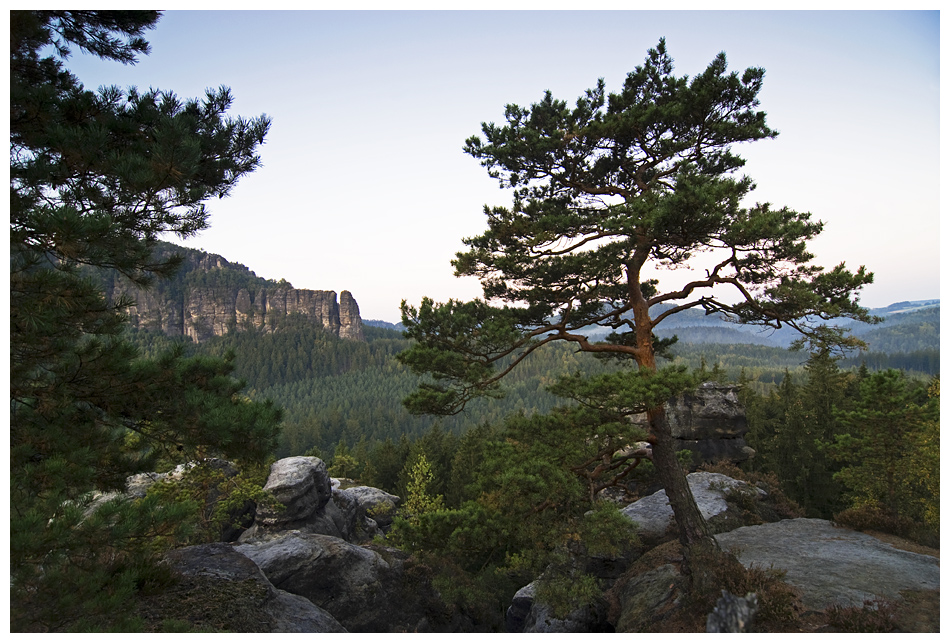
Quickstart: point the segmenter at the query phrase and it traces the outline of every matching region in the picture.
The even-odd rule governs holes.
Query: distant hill
[[[940,303],[939,299],[933,299],[929,300],[907,301],[892,304],[884,308],[875,309],[871,309],[872,314],[881,316],[898,313],[905,313],[930,308],[939,307]]]
[[[882,308],[869,309],[872,315],[883,318],[881,323],[872,325],[845,319],[836,323],[851,329],[853,334],[868,343],[870,351],[886,353],[911,352],[926,350],[939,350],[940,299],[898,302]],[[659,337],[668,338],[676,334],[681,344],[708,344],[753,345],[788,348],[800,335],[791,328],[777,329],[747,325],[739,325],[723,320],[719,314],[707,315],[703,310],[692,309],[679,312],[661,324],[656,333]],[[379,320],[365,320],[363,324],[402,331],[404,326]],[[594,339],[608,335],[608,330],[591,327],[586,329]],[[662,309],[658,307],[653,309],[654,314]]]
[[[400,323],[392,323],[381,320],[369,319],[371,320],[364,319],[363,322],[364,326],[369,326],[381,328],[385,328],[402,332],[406,328]]]
[[[837,321],[839,325],[849,328],[854,335],[867,343],[870,351],[889,353],[939,349],[940,309],[939,300],[923,300],[911,302],[899,302],[883,308],[871,309],[871,314],[884,318],[881,323],[872,325],[847,319]],[[798,337],[798,333],[791,328],[773,329],[734,324],[723,320],[719,315],[706,315],[700,310],[686,310],[670,318],[657,329],[657,335],[666,338],[676,335],[681,343],[704,344],[746,344],[781,347],[787,347]]]

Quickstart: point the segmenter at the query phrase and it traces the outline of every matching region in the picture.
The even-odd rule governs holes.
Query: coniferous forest
[[[440,508],[420,523],[403,523],[393,542],[407,543],[443,568],[441,592],[498,629],[507,598],[538,570],[553,565],[551,556],[566,533],[583,529],[566,513],[546,512],[536,520],[505,522],[529,514],[536,503],[553,502],[566,507],[583,503],[584,490],[561,469],[536,471],[529,464],[536,461],[580,463],[586,452],[586,434],[554,421],[553,410],[570,402],[548,390],[561,375],[607,373],[618,367],[559,345],[537,352],[506,384],[504,398],[478,401],[460,415],[441,418],[409,414],[401,402],[420,382],[395,357],[411,344],[398,329],[365,326],[365,343],[339,339],[303,320],[290,318],[276,332],[238,331],[199,344],[183,343],[185,355],[229,356],[251,399],[272,401],[283,410],[283,424],[274,456],[317,455],[326,462],[332,475],[386,490],[413,502],[438,499]],[[890,318],[872,337],[885,345],[913,348],[907,352],[856,351],[846,356],[754,344],[676,343],[667,362],[687,365],[700,379],[739,384],[750,427],[745,439],[757,454],[730,475],[777,480],[784,495],[804,516],[837,520],[840,524],[890,533],[933,547],[939,547],[939,379],[939,344],[900,343],[939,320],[938,307]],[[130,330],[130,337],[145,353],[166,351],[173,340],[156,333]],[[482,502],[500,489],[524,502],[490,519]],[[632,473],[628,485],[646,493],[658,488],[654,470],[645,465]],[[558,444],[557,452],[538,453],[498,450],[502,444]],[[463,542],[448,537],[462,523],[471,531]],[[524,494],[540,481],[545,490],[540,498]],[[582,588],[572,584],[573,600],[583,600]],[[511,542],[498,543],[497,534],[505,533]],[[549,601],[570,600],[558,598],[556,586]]]
[[[145,353],[158,354],[179,343],[187,353],[222,357],[233,353],[234,375],[246,382],[245,392],[254,399],[271,399],[285,411],[277,455],[281,457],[312,452],[329,458],[341,442],[349,448],[418,437],[435,428],[457,436],[473,425],[498,423],[513,413],[546,413],[562,401],[546,389],[561,375],[609,371],[610,365],[566,347],[553,346],[532,356],[505,385],[505,397],[477,404],[463,414],[442,418],[411,415],[401,403],[420,381],[394,358],[410,344],[399,330],[365,325],[366,342],[344,341],[301,319],[289,318],[277,332],[238,331],[197,344],[150,331],[130,330],[129,335]],[[715,326],[696,334],[698,342],[677,341],[668,362],[706,370],[722,381],[741,382],[749,392],[765,400],[784,385],[802,386],[807,379],[808,351],[756,344],[718,342],[720,331],[729,327]],[[859,336],[869,342],[867,350],[853,351],[835,361],[838,370],[855,373],[891,369],[903,371],[909,380],[925,382],[939,374],[939,305],[893,316]]]
[[[295,312],[195,341],[129,325],[130,298],[107,299],[113,284],[172,291],[225,284],[232,291],[261,283],[245,268],[181,274],[182,261],[159,235],[191,236],[209,225],[203,201],[226,195],[241,177],[256,170],[271,120],[228,116],[232,98],[224,86],[200,99],[179,100],[170,92],[85,88],[64,66],[70,46],[124,63],[146,53],[158,12],[11,12],[11,629],[18,631],[128,631],[146,629],[142,606],[180,582],[159,561],[181,546],[214,542],[237,526],[228,510],[275,506],[262,488],[272,462],[290,456],[318,456],[334,478],[391,492],[403,501],[390,530],[373,546],[399,549],[475,631],[503,631],[514,592],[536,580],[536,598],[561,616],[601,600],[604,588],[575,561],[615,556],[642,543],[636,528],[604,494],[620,487],[625,500],[666,490],[676,518],[672,529],[690,580],[688,599],[697,613],[709,612],[735,559],[717,546],[684,481],[692,456],[674,449],[664,405],[709,381],[735,385],[749,425],[745,439],[756,455],[742,462],[707,466],[767,487],[789,515],[828,519],[855,529],[881,531],[927,547],[939,548],[939,301],[901,302],[880,311],[860,308],[855,293],[873,279],[865,270],[813,268],[804,243],[822,229],[803,212],[733,207],[753,186],[729,174],[743,164],[728,144],[775,136],[755,107],[763,70],[727,75],[723,55],[691,83],[676,79],[662,38],[618,94],[606,96],[602,80],[571,112],[549,94],[523,113],[509,105],[509,126],[486,125],[464,150],[520,190],[511,208],[491,212],[489,230],[454,262],[460,274],[484,275],[485,301],[403,304],[401,324],[364,323],[361,339],[343,338]],[[632,273],[654,253],[668,263],[683,262],[701,244],[732,244],[733,256],[683,291],[664,294]],[[240,471],[227,481],[201,468],[134,499],[122,494],[133,475],[222,460]],[[735,303],[704,297],[673,307],[698,288],[749,282],[764,296]],[[627,111],[658,132],[646,154],[630,152]],[[549,250],[554,228],[573,244],[576,253]],[[771,611],[763,627],[794,629],[789,616]],[[151,630],[188,631],[190,624],[167,617]],[[709,114],[695,121],[669,95]],[[623,206],[608,206],[591,194],[623,195]],[[665,132],[697,129],[696,140],[670,139]],[[546,155],[576,155],[571,163],[539,162]],[[625,166],[654,159],[628,180]],[[616,154],[583,156],[607,144]],[[702,128],[720,118],[714,137]]]

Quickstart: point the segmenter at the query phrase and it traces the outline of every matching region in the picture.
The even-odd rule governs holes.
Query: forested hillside
[[[235,375],[247,382],[246,394],[255,399],[271,399],[284,409],[284,424],[277,456],[297,455],[313,450],[329,458],[340,441],[353,448],[361,441],[370,444],[407,437],[413,440],[435,426],[457,435],[472,425],[501,422],[511,412],[546,412],[562,401],[545,389],[560,375],[576,372],[593,373],[614,367],[564,346],[548,346],[521,365],[506,383],[504,399],[475,401],[463,414],[441,418],[410,415],[401,403],[420,381],[394,358],[410,344],[399,331],[368,323],[364,327],[366,342],[343,341],[301,316],[290,316],[278,332],[246,331],[215,337],[197,345],[187,341],[188,351],[223,356],[233,352]],[[753,391],[764,394],[776,388],[788,374],[795,381],[802,381],[807,352],[741,341],[756,331],[747,328],[721,325],[678,327],[676,332],[698,330],[697,336],[684,333],[672,349],[672,363],[705,369],[733,382],[742,377]],[[860,335],[872,347],[869,351],[855,353],[841,361],[841,369],[858,369],[863,363],[871,370],[894,368],[903,370],[913,377],[924,378],[939,374],[939,306],[885,317],[882,324],[870,327]],[[178,341],[156,332],[132,330],[131,335],[147,354],[155,355]]]
[[[471,424],[500,421],[512,412],[548,412],[559,400],[545,389],[559,375],[577,371],[596,372],[612,367],[586,355],[559,347],[540,352],[520,368],[516,378],[505,386],[506,398],[476,403],[462,415],[439,419],[408,414],[401,401],[420,381],[393,358],[410,344],[398,331],[365,326],[366,342],[343,341],[298,317],[273,334],[255,331],[235,332],[197,345],[186,342],[187,352],[224,356],[230,353],[234,356],[235,376],[247,381],[246,394],[255,399],[270,398],[284,409],[284,424],[278,456],[297,455],[313,449],[329,456],[341,438],[351,447],[362,439],[372,442],[419,436],[435,425],[457,434]],[[176,341],[155,332],[135,331],[131,336],[149,354],[158,354]]]

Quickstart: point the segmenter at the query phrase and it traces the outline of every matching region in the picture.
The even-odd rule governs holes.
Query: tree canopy
[[[183,515],[167,505],[114,501],[93,510],[95,492],[123,488],[127,476],[148,469],[165,456],[177,462],[210,454],[260,461],[275,448],[281,413],[270,403],[255,403],[239,395],[242,384],[232,378],[229,360],[200,357],[185,359],[180,350],[147,361],[122,337],[128,300],[108,302],[91,270],[113,269],[142,288],[174,271],[180,260],[154,257],[159,234],[192,235],[208,226],[207,198],[226,196],[238,180],[261,165],[256,149],[263,142],[271,122],[265,115],[249,120],[225,115],[233,100],[228,89],[209,90],[203,99],[181,100],[170,91],[106,88],[90,92],[64,66],[72,48],[130,65],[149,48],[142,34],[154,27],[160,15],[153,11],[12,11],[11,16],[11,144],[10,148],[11,334],[11,623],[15,629],[42,630],[96,626],[99,615],[120,616],[116,605],[129,597],[148,547],[176,531]]]
[[[607,93],[603,78],[571,106],[548,93],[528,108],[508,104],[504,124],[483,123],[481,135],[468,138],[463,149],[514,195],[511,207],[485,206],[488,230],[464,241],[468,248],[453,260],[456,275],[479,277],[485,298],[468,302],[423,300],[418,309],[403,302],[403,323],[416,344],[400,357],[414,371],[432,376],[405,403],[416,412],[455,414],[475,397],[499,395],[499,381],[538,347],[557,341],[570,342],[582,351],[625,359],[656,379],[655,387],[674,393],[675,371],[657,371],[656,355],[669,344],[655,337],[654,328],[677,313],[694,307],[736,322],[780,328],[783,324],[824,340],[844,340],[844,332],[826,324],[839,317],[872,320],[857,302],[857,292],[873,278],[863,267],[852,273],[842,264],[828,270],[813,264],[807,245],[823,228],[809,213],[745,201],[755,187],[752,179],[739,173],[745,161],[732,150],[736,145],[775,137],[757,100],[766,72],[758,67],[729,73],[724,53],[717,55],[704,71],[692,78],[673,75],[673,61],[662,38],[616,93]],[[661,402],[648,409],[654,462],[670,497],[684,544],[710,539],[676,460]],[[646,277],[649,265],[667,269],[674,286],[661,291],[659,281]],[[606,328],[613,332],[603,341],[591,341],[591,331]]]

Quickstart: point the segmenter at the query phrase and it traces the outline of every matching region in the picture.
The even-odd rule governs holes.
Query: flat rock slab
[[[727,511],[728,505],[725,497],[733,488],[749,489],[751,493],[764,495],[763,491],[748,484],[718,473],[704,472],[694,472],[686,476],[688,484],[702,516],[707,520]],[[628,518],[637,524],[639,533],[644,536],[653,537],[661,536],[673,526],[674,516],[665,490],[661,490],[626,506],[621,512]]]
[[[740,561],[747,567],[786,569],[785,582],[801,590],[803,603],[808,609],[820,611],[834,604],[859,607],[866,601],[878,597],[897,599],[901,590],[933,590],[939,588],[939,558],[898,549],[867,534],[835,526],[825,520],[801,518],[741,528],[715,536],[722,549],[736,552]]]

